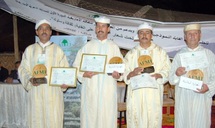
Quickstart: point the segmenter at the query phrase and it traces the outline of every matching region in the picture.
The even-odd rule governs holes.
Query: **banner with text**
[[[16,15],[32,22],[36,22],[36,21],[44,18],[48,20],[52,23],[53,28],[57,31],[63,32],[68,34],[77,35],[84,35],[88,37],[88,39],[95,38],[95,34],[94,29],[95,26],[93,18],[99,15],[104,15],[106,14],[101,14],[93,11],[87,10],[66,4],[51,0],[44,1],[30,0],[4,0],[4,1],[10,9],[14,15]],[[129,49],[133,48],[139,42],[134,42],[134,38],[138,32],[136,30],[138,26],[145,21],[150,23],[154,28],[154,33],[153,42],[163,47],[169,54],[172,58],[178,50],[186,45],[184,42],[183,32],[183,28],[186,23],[168,23],[138,18],[118,16],[106,15],[108,17],[111,19],[111,32],[108,37],[113,40],[120,48]],[[215,22],[198,22],[202,24],[202,38],[200,43],[205,47],[210,49],[215,53],[215,35],[214,37],[215,29]],[[1,6],[2,9],[7,10],[8,8],[4,6]]]

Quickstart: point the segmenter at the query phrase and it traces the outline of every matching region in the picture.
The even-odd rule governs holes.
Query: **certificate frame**
[[[53,67],[52,66],[51,71],[49,82],[49,85],[52,86],[62,86],[64,84],[70,87],[76,87],[77,79],[77,68],[73,67]]]
[[[83,55],[82,53],[82,56],[79,71],[80,69],[80,72],[90,71],[91,72],[100,73],[104,74],[105,72],[107,57],[107,55],[99,54],[88,54],[84,53]]]

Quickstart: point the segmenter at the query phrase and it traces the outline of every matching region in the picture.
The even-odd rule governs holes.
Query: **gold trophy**
[[[114,57],[109,60],[109,64],[122,64],[123,62],[122,58],[118,57]],[[108,75],[113,75],[110,73],[108,73]],[[120,73],[120,75],[121,75],[121,74]]]
[[[45,65],[41,64],[36,65],[33,69],[33,84],[46,84],[47,83],[47,79],[45,77],[47,74],[47,67],[46,69]]]
[[[149,55],[141,55],[138,59],[138,66],[144,68],[144,71],[140,73],[153,73],[154,72],[154,68],[153,64],[152,59]]]

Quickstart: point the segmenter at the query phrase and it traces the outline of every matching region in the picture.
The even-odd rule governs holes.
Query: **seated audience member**
[[[5,80],[8,76],[8,70],[2,66],[1,61],[0,63],[0,82],[4,82]]]
[[[13,70],[11,70],[11,72],[7,79],[6,78],[6,83],[21,83],[18,76],[18,68],[20,65],[21,61],[17,61],[16,63],[15,61],[15,69]]]

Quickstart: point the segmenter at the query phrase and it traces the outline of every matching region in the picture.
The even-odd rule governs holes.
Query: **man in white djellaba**
[[[51,23],[45,19],[38,21],[35,26],[36,33],[39,37],[39,41],[31,45],[26,48],[24,54],[23,54],[21,63],[18,69],[19,76],[22,84],[24,88],[27,92],[28,100],[28,109],[26,110],[28,114],[27,116],[29,128],[63,128],[64,101],[63,97],[63,93],[67,88],[68,86],[63,84],[61,87],[54,87],[49,85],[49,81],[51,73],[51,67],[69,67],[69,65],[66,56],[61,48],[57,44],[50,42],[50,38],[52,33]],[[38,74],[40,75],[44,75],[44,78],[38,79],[33,76]]]
[[[125,56],[124,60],[126,67],[124,75],[125,83],[128,84],[127,97],[127,128],[161,128],[162,122],[162,117],[163,95],[163,86],[167,81],[171,63],[167,54],[161,47],[152,42],[153,33],[153,29],[151,25],[145,22],[138,27],[137,31],[139,40],[139,44],[129,51]]]
[[[175,56],[173,60],[172,65],[170,72],[169,79],[170,84],[175,85],[175,128],[210,128],[211,122],[211,115],[212,97],[215,93],[215,56],[213,52],[203,47],[199,44],[202,33],[201,32],[201,24],[189,24],[184,27],[184,37],[187,47],[181,49]],[[199,81],[201,86],[197,88],[196,83],[194,87],[191,83],[195,83],[195,81]],[[186,81],[183,80],[186,79]],[[182,86],[185,85],[187,86]]]
[[[118,72],[114,71],[111,76],[106,73],[96,73],[92,71],[78,71],[78,80],[82,83],[81,98],[81,116],[80,114],[81,122],[81,128],[117,128],[117,80],[122,80],[122,76]],[[119,47],[111,40],[107,39],[108,35],[110,31],[110,19],[103,16],[99,16],[101,17],[95,18],[96,25],[95,27],[95,31],[97,38],[90,41],[85,44],[78,52],[75,60],[73,66],[80,69],[81,59],[83,54],[93,54],[106,55],[107,59],[106,64],[114,57],[119,57],[123,60]]]

